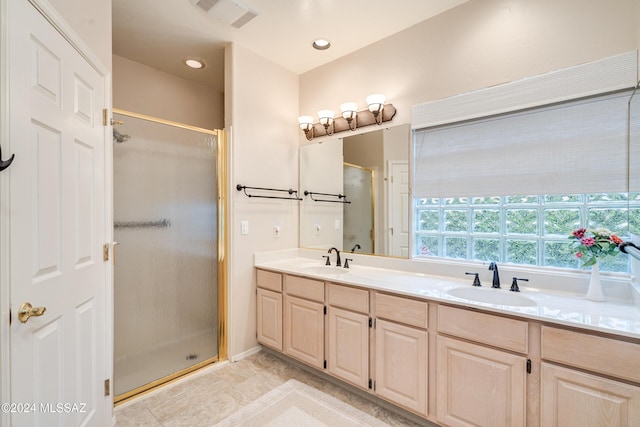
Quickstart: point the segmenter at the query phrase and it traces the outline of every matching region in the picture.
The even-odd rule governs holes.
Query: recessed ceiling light
[[[205,64],[203,60],[198,58],[186,58],[185,57],[184,62],[188,67],[195,69],[201,69],[205,67]]]
[[[331,44],[330,44],[329,40],[321,38],[317,38],[319,39],[314,40],[312,44],[313,47],[318,50],[325,50],[329,48]]]

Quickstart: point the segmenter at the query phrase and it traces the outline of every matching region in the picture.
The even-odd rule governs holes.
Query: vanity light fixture
[[[334,123],[334,110],[320,110],[318,113],[320,124],[324,127],[326,135],[333,135],[335,129],[333,125]]]
[[[319,123],[313,123],[313,116],[300,116],[298,120],[300,128],[304,131],[307,140],[311,141],[315,136],[328,136],[332,135],[336,132],[340,132],[348,130],[355,131],[357,127],[363,127],[374,124],[380,125],[384,122],[392,120],[396,113],[395,107],[391,104],[385,104],[385,96],[380,94],[374,94],[366,97],[367,105],[367,109],[358,111],[356,102],[348,102],[341,104],[341,116],[334,117],[334,110],[322,110],[318,112]]]
[[[315,135],[314,134],[313,117],[311,116],[300,116],[298,119],[299,124],[300,128],[304,131],[306,137],[309,141],[313,139]]]
[[[382,114],[380,114],[384,108],[385,96],[381,94],[373,94],[366,97],[366,101],[369,109],[373,114],[377,124],[382,124]]]
[[[357,129],[357,104],[354,102],[348,102],[341,104],[341,108],[342,116],[347,122],[349,129],[353,131]],[[353,122],[353,127],[352,125]]]

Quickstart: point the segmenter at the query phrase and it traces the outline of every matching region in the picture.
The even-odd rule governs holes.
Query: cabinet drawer
[[[542,331],[541,355],[543,359],[560,363],[640,383],[640,345],[623,341],[556,328],[543,326]]]
[[[467,310],[440,305],[437,312],[438,324],[438,332],[459,337],[524,354],[528,352],[528,322]]]
[[[296,296],[310,300],[324,303],[324,281],[315,280],[296,276],[285,275],[284,280],[284,287],[286,294]]]
[[[330,283],[327,290],[328,294],[328,304],[332,306],[344,308],[350,310],[368,314],[369,310],[369,293],[367,290],[354,288],[346,286]]]
[[[280,273],[276,273],[264,270],[257,269],[257,277],[256,279],[257,287],[274,291],[278,292],[282,292],[282,276]]]
[[[376,293],[375,298],[375,315],[376,317],[411,325],[426,329],[428,321],[428,305],[426,301],[421,301],[380,293]]]

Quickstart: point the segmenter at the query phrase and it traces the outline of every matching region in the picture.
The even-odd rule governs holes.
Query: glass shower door
[[[344,163],[343,168],[343,185],[344,193],[350,202],[349,204],[344,204],[343,250],[347,251],[359,245],[358,251],[364,253],[374,253],[374,195],[373,191],[374,179],[374,175],[371,169],[348,163]]]
[[[113,115],[125,124],[114,126],[114,232],[117,243],[115,271],[114,298],[114,387],[117,402],[170,378],[216,360],[218,355],[218,287],[217,282],[218,240],[217,219],[218,211],[217,178],[217,135],[215,131],[203,131],[151,119],[131,116],[123,114]]]

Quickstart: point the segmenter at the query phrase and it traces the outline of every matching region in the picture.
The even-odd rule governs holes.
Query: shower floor
[[[217,336],[213,333],[206,333],[187,338],[181,341],[144,353],[116,361],[114,365],[114,394],[117,396],[158,380],[217,356]],[[192,355],[197,355],[197,358],[192,358]]]

